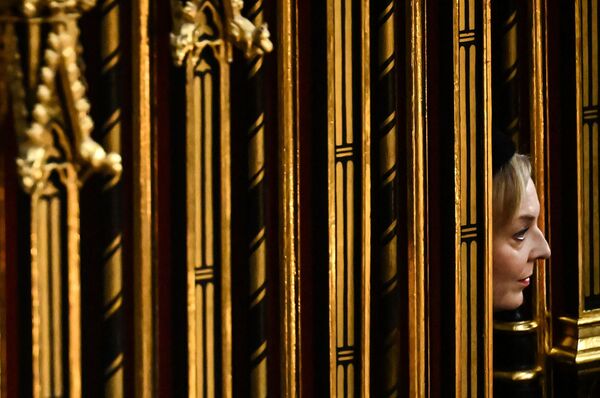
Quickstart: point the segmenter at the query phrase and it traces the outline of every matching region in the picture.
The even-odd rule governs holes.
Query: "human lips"
[[[529,286],[530,282],[530,276],[529,276],[519,280],[517,281],[525,287]]]

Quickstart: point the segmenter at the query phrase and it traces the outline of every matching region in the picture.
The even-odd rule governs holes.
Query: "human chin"
[[[522,289],[515,291],[511,291],[507,292],[497,299],[494,300],[494,310],[497,311],[513,310],[519,307],[523,302],[523,293]]]

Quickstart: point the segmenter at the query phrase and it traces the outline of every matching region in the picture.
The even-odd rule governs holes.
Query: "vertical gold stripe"
[[[344,144],[342,124],[343,123],[342,116],[343,101],[338,100],[338,93],[341,93],[343,83],[342,78],[343,74],[342,65],[343,44],[342,39],[343,17],[341,13],[341,4],[343,0],[333,0],[333,6],[329,0],[330,8],[327,12],[328,26],[328,40],[333,41],[333,45],[328,43],[328,60],[336,66],[328,74],[329,80],[333,79],[333,86],[328,88],[328,92],[335,96],[333,98],[333,104],[335,111],[335,121],[333,126],[335,133],[335,146]],[[329,148],[333,151],[335,149]],[[328,107],[333,105],[329,104]]]
[[[81,317],[80,256],[79,252],[80,246],[80,236],[79,193],[77,185],[78,177],[74,168],[70,165],[66,168],[67,176],[66,190],[67,194],[67,220],[68,242],[68,296],[69,318],[69,348],[68,352],[69,368],[69,397],[74,398],[82,396],[81,375]]]
[[[594,256],[592,264],[594,277],[593,280],[593,294],[596,295],[600,294],[600,274],[598,273],[600,268],[599,261],[600,256],[599,249],[600,237],[599,224],[599,190],[598,183],[592,183],[593,195],[593,214],[591,219],[593,224],[593,250]],[[598,124],[594,123],[589,128],[593,143],[592,144],[592,150],[593,158],[590,167],[592,171],[593,181],[595,182],[599,181],[598,168]],[[591,278],[590,274],[587,279]]]
[[[232,340],[231,261],[231,169],[230,120],[230,86],[229,63],[221,62],[220,99],[221,122],[220,137],[220,191],[221,207],[220,222],[221,234],[220,238],[221,262],[221,290],[221,331],[222,347],[221,369],[222,397],[231,398],[233,394],[232,363]]]
[[[347,198],[346,212],[345,216],[347,225],[345,238],[347,258],[348,260],[346,264],[347,270],[345,283],[347,292],[347,305],[346,312],[347,320],[346,324],[347,332],[346,340],[348,345],[354,347],[356,343],[355,334],[356,325],[355,318],[356,311],[355,302],[355,290],[354,286],[355,276],[355,264],[354,255],[355,235],[356,231],[355,226],[354,212],[355,178],[354,162],[348,160],[346,174],[346,190],[345,194]],[[353,384],[353,380],[348,382]]]
[[[200,264],[198,251],[201,246],[201,216],[202,206],[198,205],[197,201],[192,199],[193,193],[200,191],[199,185],[203,183],[203,174],[200,160],[201,150],[199,150],[199,137],[201,133],[198,97],[197,93],[200,93],[200,78],[194,77],[194,65],[190,62],[186,62],[185,68],[186,82],[186,165],[186,211],[187,225],[186,238],[187,260],[186,268],[187,282],[187,302],[188,364],[188,397],[198,397],[198,388],[202,380],[197,373],[198,369],[197,360],[198,348],[203,346],[196,341],[200,336],[201,327],[196,325],[200,318],[196,313],[202,311],[202,307],[197,302],[201,295],[201,287],[196,287],[195,274],[195,264]]]
[[[61,202],[59,198],[55,196],[48,197],[49,202],[50,228],[49,234],[50,250],[51,256],[49,257],[51,261],[49,269],[50,271],[51,295],[49,298],[52,315],[52,349],[54,361],[52,365],[53,369],[52,379],[54,386],[53,390],[56,395],[60,396],[64,393],[63,388],[62,338],[63,334],[62,330],[61,307],[61,260],[62,256],[61,249],[61,216],[60,208]]]
[[[220,111],[221,121],[214,120],[213,100],[214,96],[212,83],[215,77],[205,60],[201,60],[197,72],[206,72],[197,79],[200,83],[201,89],[194,94],[202,105],[198,105],[199,115],[197,122],[200,126],[198,152],[202,154],[199,171],[202,183],[198,191],[194,192],[188,200],[195,200],[200,197],[200,229],[197,231],[202,239],[198,248],[199,255],[195,267],[215,267],[215,236],[215,203],[214,188],[215,180],[213,166],[214,157],[218,156],[221,165],[223,153],[217,154],[213,152],[214,128],[216,123],[225,124],[228,116],[221,107]],[[199,355],[196,359],[199,363],[198,376],[206,386],[206,393],[202,390],[198,390],[198,398],[205,394],[213,398],[219,382],[215,377],[216,355],[218,349],[214,343],[216,330],[215,325],[216,311],[214,287],[209,281],[201,290],[204,295],[204,305],[197,315],[206,327],[205,331],[199,326],[197,330],[206,346],[198,344]],[[224,362],[221,371],[221,388],[225,396],[228,386],[226,379],[228,369]],[[223,324],[221,350],[224,360],[227,351],[226,328]],[[223,281],[225,271],[226,255],[222,250],[221,272]],[[221,102],[225,99],[227,91],[216,92]],[[219,175],[223,186],[229,183],[225,175]],[[222,297],[227,294],[221,280]],[[221,64],[221,73],[223,73],[223,60],[218,60]],[[221,224],[224,231],[229,225]],[[226,310],[225,307],[221,311],[224,316]],[[192,171],[192,178],[198,177]],[[225,211],[225,202],[221,214]],[[221,196],[221,202],[225,199]]]
[[[0,150],[0,398],[7,398],[7,319],[7,282],[6,278],[7,258],[7,248],[6,233],[8,225],[8,221],[6,217],[6,198],[7,192],[5,174],[5,150]],[[0,129],[5,120],[4,118],[8,112],[8,108],[6,78],[4,67],[0,67]],[[4,58],[4,54],[0,53],[0,63],[4,64],[8,61]],[[5,34],[4,28],[0,25],[0,36]],[[4,144],[6,138],[2,138],[0,143]]]
[[[342,252],[340,232],[336,223],[343,215],[336,204],[339,197],[341,179],[338,178],[339,170],[339,165],[334,162],[335,146],[343,143],[341,135],[341,116],[342,102],[337,100],[341,89],[340,76],[342,76],[341,58],[341,31],[342,19],[340,15],[341,0],[328,0],[326,13],[327,25],[327,102],[328,114],[327,147],[328,214],[329,269],[329,371],[330,397],[337,397],[337,391],[343,391],[344,378],[343,373],[343,366],[338,366],[336,347],[342,344],[341,335],[338,331],[338,327],[343,321],[342,314],[337,309],[341,289],[338,266],[343,255]]]
[[[586,148],[582,148],[583,140],[582,134],[584,134],[583,127],[583,97],[583,79],[581,63],[582,61],[582,48],[583,44],[582,37],[582,0],[575,0],[574,4],[575,24],[575,88],[575,107],[576,117],[577,179],[578,204],[577,208],[578,226],[578,302],[579,306],[578,313],[579,316],[583,315],[585,288],[584,281],[586,273],[586,263],[584,255],[587,251],[586,222],[587,222],[586,211],[586,207],[583,202],[586,198],[584,190],[587,183],[584,176],[585,162],[582,158]],[[589,284],[587,288],[589,291]]]
[[[51,330],[50,325],[50,305],[48,285],[50,281],[48,263],[48,215],[47,200],[42,197],[38,203],[37,235],[39,238],[37,249],[39,254],[39,274],[40,278],[39,289],[39,293],[40,301],[39,305],[40,323],[40,362],[41,396],[53,396],[51,374],[51,347],[50,334]]]
[[[481,353],[483,357],[477,362],[479,367],[483,367],[483,376],[481,381],[484,385],[482,389],[485,398],[493,398],[493,333],[492,328],[493,324],[492,317],[493,312],[492,299],[492,235],[486,231],[491,231],[493,223],[492,216],[492,144],[491,140],[492,134],[492,52],[491,40],[492,36],[491,11],[491,0],[483,0],[483,55],[482,59],[483,77],[483,107],[482,111],[483,125],[483,184],[483,207],[484,211],[482,215],[483,221],[483,268],[478,264],[479,269],[483,274],[483,286],[478,286],[478,296],[483,302],[483,317],[479,321],[477,337],[481,336],[483,349]]]
[[[453,51],[454,103],[454,151],[455,215],[454,219],[455,227],[455,240],[454,261],[456,265],[454,288],[455,293],[454,297],[455,315],[454,319],[455,327],[455,373],[454,387],[456,397],[465,398],[466,390],[463,385],[465,361],[464,348],[464,329],[462,325],[463,297],[458,293],[462,291],[463,273],[463,265],[461,260],[464,256],[464,246],[461,242],[461,226],[463,218],[462,206],[465,201],[464,190],[465,184],[464,177],[460,172],[462,165],[463,138],[461,132],[462,125],[461,116],[464,112],[460,94],[464,89],[463,68],[459,68],[462,62],[462,50],[459,44],[459,31],[463,28],[461,11],[466,0],[453,0]]]
[[[469,141],[469,146],[467,150],[470,152],[470,163],[467,168],[462,171],[467,174],[469,183],[471,196],[468,200],[468,205],[470,212],[470,216],[468,223],[475,226],[478,220],[477,207],[477,194],[478,189],[477,172],[478,168],[477,159],[477,123],[476,125],[479,101],[478,103],[476,96],[476,90],[477,80],[476,73],[477,67],[476,52],[477,50],[474,45],[468,48],[468,58],[465,67],[469,65],[469,76],[467,76],[469,84],[469,91],[462,94],[468,98],[468,105],[469,119],[467,122],[470,136]],[[471,4],[474,3],[475,0],[471,0]],[[475,281],[472,280],[471,283],[476,283]]]
[[[368,397],[371,391],[370,380],[370,365],[371,349],[370,345],[371,315],[371,218],[372,211],[371,204],[371,92],[370,70],[371,60],[371,53],[370,44],[371,40],[370,23],[370,0],[366,0],[362,2],[361,20],[362,24],[361,33],[361,41],[362,47],[361,52],[362,60],[361,77],[362,89],[361,108],[363,129],[362,133],[361,152],[362,156],[361,165],[362,218],[361,222],[362,238],[362,247],[361,268],[362,272],[361,289],[361,307],[360,314],[362,314],[361,333],[361,363],[360,367],[361,389],[360,393],[361,397]]]
[[[344,174],[343,166],[341,162],[335,162],[335,179],[333,182],[335,185],[335,195],[334,199],[335,213],[335,241],[330,243],[335,249],[335,266],[331,271],[332,275],[331,277],[336,289],[329,292],[333,299],[333,303],[332,307],[335,311],[329,316],[336,319],[335,330],[335,336],[336,344],[330,348],[335,362],[337,362],[337,353],[335,348],[340,347],[344,345],[344,317],[346,313],[343,306],[344,300],[344,281],[343,276],[347,265],[344,260],[344,235],[343,222],[341,226],[339,221],[344,219],[343,186]],[[339,374],[343,375],[344,370],[343,366],[338,367]]]
[[[297,91],[298,87],[298,72],[297,57],[298,53],[297,32],[297,1],[277,0],[278,19],[278,81],[281,86],[278,91],[280,108],[279,125],[280,136],[279,149],[279,157],[281,165],[279,175],[280,230],[281,270],[282,314],[281,319],[282,371],[281,396],[293,398],[301,395],[300,316],[300,274],[299,263],[300,259],[299,218],[299,137]]]
[[[352,44],[353,40],[353,25],[352,0],[343,0],[345,11],[342,24],[339,28],[344,30],[343,52],[336,54],[336,57],[345,57],[345,67],[343,71],[344,80],[342,84],[345,88],[345,98],[340,98],[340,102],[345,108],[346,117],[345,124],[345,130],[344,143],[349,145],[354,143],[354,135],[353,120],[354,116],[353,107],[354,92],[353,87],[353,48]],[[340,130],[344,128],[341,126],[337,126]]]
[[[532,13],[531,17],[532,34],[531,38],[532,48],[532,61],[530,66],[531,146],[533,170],[536,180],[536,187],[540,203],[540,214],[538,218],[538,225],[541,230],[549,232],[547,214],[549,195],[545,195],[550,189],[549,185],[550,181],[546,177],[547,148],[546,135],[546,87],[544,78],[546,67],[545,46],[546,44],[544,26],[546,11],[545,2],[541,0],[533,0],[530,9]],[[538,324],[537,338],[538,342],[537,357],[537,366],[545,373],[546,363],[545,354],[550,351],[551,345],[550,327],[548,318],[546,314],[548,310],[547,289],[546,281],[549,270],[544,265],[544,260],[538,260],[538,265],[535,270],[534,319]],[[546,387],[543,382],[542,387],[545,391]]]
[[[592,11],[590,15],[592,26],[591,40],[592,52],[592,73],[590,77],[592,80],[592,96],[591,100],[594,105],[598,105],[598,97],[600,94],[600,90],[598,90],[598,81],[600,78],[598,75],[598,1],[594,0],[592,3]]]
[[[204,346],[204,340],[207,334],[201,333],[196,333],[187,339],[194,341],[194,347],[198,347],[196,355],[189,360],[193,362],[194,378],[190,379],[190,383],[188,394],[190,398],[202,397],[208,389],[209,380],[204,377],[204,374],[208,360]],[[210,316],[210,310],[205,308],[207,307],[204,298],[208,296],[207,289],[208,285],[199,284],[194,288],[195,296],[193,300],[196,310],[195,316],[192,321],[195,325],[194,329],[200,331],[205,330],[206,315]],[[194,381],[194,385],[191,384],[192,379]]]
[[[582,245],[583,251],[583,273],[584,289],[583,293],[585,297],[589,297],[591,292],[590,281],[590,250],[592,242],[589,239],[589,234],[591,222],[590,217],[591,217],[590,210],[592,204],[589,199],[590,188],[589,179],[590,170],[589,167],[590,161],[589,157],[590,139],[590,132],[587,124],[582,124],[582,132],[581,130],[583,144],[582,149],[582,165],[583,181],[582,179],[583,196],[581,205],[583,208],[583,213],[584,219],[582,220],[584,229],[583,228],[584,234],[581,239],[583,240]],[[585,88],[588,85],[583,82],[582,86]]]
[[[32,394],[34,398],[39,398],[41,395],[41,370],[40,363],[41,353],[40,342],[41,338],[40,293],[40,271],[38,234],[39,222],[39,211],[38,213],[40,199],[39,192],[35,191],[31,196],[30,214],[31,220],[30,245],[31,261],[31,300],[32,322]]]
[[[468,150],[467,143],[466,134],[461,134],[462,131],[466,131],[466,122],[463,117],[458,117],[458,130],[460,146],[460,156],[458,156],[459,162],[457,171],[460,177],[460,182],[461,182],[459,190],[460,194],[460,200],[459,204],[461,211],[456,214],[460,214],[460,221],[459,226],[468,224],[468,213],[467,208],[469,201],[467,188],[469,185],[468,174],[460,172],[460,170],[467,170],[467,158],[466,154]],[[467,93],[466,82],[467,81],[465,63],[466,65],[466,49],[459,47],[459,57],[460,67],[455,67],[459,72],[459,93],[457,94],[458,98],[456,100],[460,105],[460,115],[467,115],[467,104],[464,98],[460,93]],[[460,234],[458,237],[458,242],[460,242]]]
[[[206,301],[203,308],[205,313],[210,314],[209,316],[204,316],[206,325],[207,334],[203,338],[209,350],[205,351],[207,368],[206,371],[207,397],[214,398],[217,394],[217,387],[215,381],[215,373],[217,372],[215,359],[216,357],[214,348],[215,346],[215,317],[211,314],[215,314],[215,285],[209,282],[205,287]],[[227,384],[227,380],[222,380],[223,384],[221,386],[223,396],[231,396],[231,386]],[[225,379],[227,376],[225,373],[222,377]]]
[[[470,273],[468,277],[470,281],[469,291],[470,301],[468,304],[470,312],[470,324],[466,326],[470,329],[470,359],[471,365],[470,369],[471,391],[471,396],[477,396],[478,373],[479,367],[474,364],[478,363],[477,347],[478,341],[478,320],[477,311],[478,307],[477,292],[477,267],[478,269],[477,252],[478,246],[476,242],[471,242],[469,246],[469,259],[467,260],[470,264]]]
[[[582,41],[581,45],[582,57],[582,63],[578,64],[583,68],[582,85],[582,106],[585,107],[590,104],[591,94],[589,90],[588,80],[590,76],[589,65],[591,60],[591,56],[589,52],[590,49],[588,41],[589,23],[589,19],[588,0],[583,0],[581,3],[581,22],[582,26],[581,33]]]
[[[598,105],[598,95],[600,95],[598,88],[598,79],[600,79],[598,75],[598,1],[594,0],[592,3],[592,10],[590,16],[592,27],[591,31],[592,31],[590,39],[592,48],[591,52],[592,60],[592,69],[590,77],[592,81],[592,92],[591,101],[594,105]]]
[[[409,395],[413,397],[424,397],[428,395],[426,388],[427,379],[426,370],[427,355],[426,350],[427,338],[426,334],[425,295],[426,288],[425,271],[425,243],[426,239],[425,224],[425,209],[426,195],[425,190],[426,166],[424,158],[426,149],[426,111],[424,107],[425,101],[425,78],[426,58],[424,50],[423,33],[425,22],[425,5],[423,1],[417,0],[411,3],[410,10],[410,85],[411,89],[410,98],[411,123],[410,142],[408,151],[409,161],[408,192],[408,242],[409,278],[408,282],[409,296]]]
[[[151,81],[150,76],[150,53],[148,32],[149,0],[134,0],[132,4],[132,39],[133,91],[132,96],[133,120],[133,142],[134,244],[134,352],[134,395],[138,398],[152,398],[155,394],[155,381],[153,375],[154,359],[153,312],[153,265],[152,256],[153,252],[152,215],[152,176],[150,102]]]

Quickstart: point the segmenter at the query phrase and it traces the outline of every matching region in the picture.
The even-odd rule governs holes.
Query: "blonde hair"
[[[503,226],[512,219],[517,210],[526,189],[528,181],[531,177],[531,164],[528,156],[520,154],[516,154],[494,174],[492,198],[493,202],[493,218],[494,230]]]

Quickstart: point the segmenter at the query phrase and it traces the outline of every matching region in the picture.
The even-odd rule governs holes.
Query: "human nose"
[[[551,249],[550,251],[549,245],[542,231],[536,226],[536,237],[535,246],[531,254],[532,260],[541,259],[545,259],[549,258],[551,254]]]

